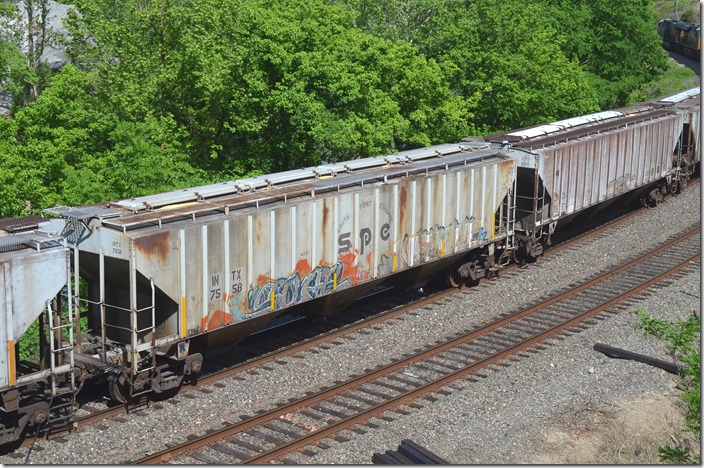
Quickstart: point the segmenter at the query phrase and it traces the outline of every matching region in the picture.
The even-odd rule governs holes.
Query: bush
[[[682,398],[687,407],[685,432],[692,432],[699,444],[701,440],[701,358],[700,318],[694,315],[690,316],[685,320],[678,318],[672,323],[650,316],[647,311],[639,308],[636,312],[640,320],[636,325],[636,329],[642,329],[646,334],[668,342],[668,349],[674,357],[684,363],[683,373],[681,384],[684,391]],[[659,451],[661,460],[666,463],[679,464],[701,464],[701,454],[695,456],[687,447],[661,447]]]

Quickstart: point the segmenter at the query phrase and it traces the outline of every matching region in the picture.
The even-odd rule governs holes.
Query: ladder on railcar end
[[[545,184],[541,182],[541,178],[538,170],[536,168],[535,175],[533,205],[533,216],[534,214],[533,226],[531,226],[532,236],[535,242],[540,242],[543,235],[543,230],[544,222],[546,191]]]
[[[54,310],[50,299],[46,303],[46,312],[50,333],[49,345],[50,347],[49,360],[51,373],[50,377],[51,385],[51,402],[47,427],[57,424],[68,423],[71,419],[75,402],[76,384],[74,370],[75,365],[74,356],[75,339],[74,334],[74,319],[71,300],[67,300],[68,314],[64,317],[61,310]],[[65,334],[69,336],[65,341]]]
[[[131,358],[133,383],[137,382],[141,376],[146,375],[148,383],[150,379],[150,374],[156,370],[156,349],[155,288],[153,279],[150,279],[151,295],[151,305],[139,309],[135,306],[131,311],[131,326],[132,330],[131,343]],[[151,392],[151,385],[147,385],[146,390],[134,391],[134,387],[131,387],[130,396],[133,397]],[[146,367],[139,367],[143,360],[140,357],[140,353],[148,351],[149,363]],[[139,317],[144,316],[147,311],[147,325],[143,328],[139,330]],[[140,336],[146,337],[143,342],[139,344]]]
[[[511,188],[499,207],[498,216],[498,222],[494,227],[495,236],[505,235],[505,239],[501,242],[503,245],[503,250],[498,262],[500,267],[506,266],[510,262],[511,256],[511,252],[514,248],[514,236],[516,221],[516,195],[515,190]]]

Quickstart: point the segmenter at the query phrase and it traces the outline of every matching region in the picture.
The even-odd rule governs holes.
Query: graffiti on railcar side
[[[457,219],[455,219],[456,235],[456,241],[457,245],[461,248],[465,248],[473,238],[472,231],[472,225],[477,218],[473,215],[466,216],[461,222]]]
[[[451,239],[449,247],[462,246],[467,246],[471,240],[480,240],[484,246],[488,243],[488,234],[482,226],[477,232],[472,232],[472,222],[476,220],[476,216],[466,216],[462,223],[455,218],[447,227],[437,224],[429,229],[424,229],[412,235],[405,234],[403,240],[396,243],[399,260],[402,267],[421,264],[444,256],[448,247],[447,242]],[[388,258],[383,254],[380,258],[381,262],[379,272],[388,271]]]
[[[219,272],[211,274],[209,280],[208,299],[208,315],[201,320],[201,330],[203,332],[224,326],[248,318],[246,311],[245,312],[243,268],[239,267],[229,271],[230,291],[228,292],[225,287],[223,274]],[[225,310],[219,309],[224,302]]]
[[[366,227],[360,229],[358,233],[360,249],[360,255],[364,255],[365,252],[371,244],[373,239],[372,230]],[[352,232],[345,232],[338,235],[338,254],[342,254],[349,252],[353,249],[352,236]],[[379,236],[382,241],[386,241],[390,238],[391,232],[391,227],[390,223],[384,223],[379,230]]]
[[[247,307],[250,315],[271,310],[273,293],[274,308],[279,309],[292,306],[333,292],[333,290],[348,287],[351,282],[351,276],[345,267],[345,263],[341,261],[331,266],[323,265],[310,269],[307,274],[296,270],[291,276],[261,282],[247,293]]]
[[[378,275],[383,276],[381,275],[391,274],[393,271],[393,260],[386,254],[382,253],[380,257],[380,261],[378,267]]]
[[[481,245],[487,245],[489,241],[488,238],[488,234],[484,227],[482,227],[484,226],[480,227],[478,232],[472,234],[472,240],[479,240],[481,241]]]
[[[206,316],[202,318],[201,323],[201,331],[204,332],[211,330],[233,323],[233,316],[224,311],[217,309],[210,313]]]

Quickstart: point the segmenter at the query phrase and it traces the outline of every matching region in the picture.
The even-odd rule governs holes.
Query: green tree
[[[188,156],[177,144],[165,143],[161,140],[164,119],[146,119],[140,122],[123,121],[115,114],[104,110],[94,93],[95,77],[68,64],[56,77],[52,86],[43,92],[36,101],[18,110],[14,119],[2,119],[3,142],[0,146],[0,176],[5,183],[2,188],[3,198],[0,215],[11,216],[39,210],[57,204],[84,204],[163,191],[200,183],[207,180],[201,172],[194,169],[187,163]]]
[[[359,27],[369,31],[380,37],[392,40],[399,40],[414,44],[422,45],[428,36],[434,33],[434,28],[438,27],[437,18],[447,18],[450,10],[461,3],[455,0],[332,0],[332,3],[349,6],[353,11],[357,12],[356,22]]]
[[[452,78],[451,89],[471,103],[475,116],[474,124],[489,131],[502,130],[563,118],[626,104],[630,93],[659,75],[666,69],[666,58],[655,30],[650,0],[623,0],[616,3],[604,0],[485,0],[481,2],[466,0],[423,0],[415,3],[402,0],[333,0],[345,5],[355,13],[359,26],[379,36],[412,42],[430,59],[435,59]]]
[[[398,148],[462,138],[470,129],[470,113],[463,98],[450,91],[441,68],[407,44],[388,41],[358,30],[351,13],[322,1],[281,0],[252,2],[199,0],[183,1],[122,2],[119,8],[103,9],[94,0],[82,0],[79,4],[82,15],[71,17],[72,40],[70,50],[74,62],[85,71],[96,71],[98,96],[122,119],[137,121],[149,115],[175,125],[164,127],[164,142],[180,139],[195,166],[234,176],[291,168],[376,154]]]
[[[8,93],[13,98],[13,109],[23,106],[36,99],[41,91],[48,86],[51,80],[52,71],[48,65],[40,60],[46,46],[54,43],[56,39],[54,34],[48,29],[48,0],[1,0],[0,5],[0,92]]]
[[[548,0],[551,7],[549,17],[554,20],[554,26],[560,28],[566,38],[565,49],[569,57],[578,61],[590,75],[590,81],[599,96],[599,104],[601,108],[611,108],[625,104],[630,93],[640,86],[653,80],[667,69],[667,55],[662,49],[661,40],[657,34],[651,0],[626,0],[615,2],[604,0]]]
[[[41,169],[36,166],[26,164],[20,154],[16,137],[16,125],[14,121],[0,117],[0,217],[8,217],[26,215],[31,213],[33,207],[41,206],[41,202],[47,194],[47,188],[41,183]]]

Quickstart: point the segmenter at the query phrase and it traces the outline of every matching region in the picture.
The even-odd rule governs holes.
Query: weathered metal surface
[[[683,120],[677,115],[670,115],[662,118],[560,144],[536,151],[540,175],[552,200],[551,215],[553,220],[566,216],[667,176],[673,168],[673,153]]]
[[[46,308],[47,302],[55,297],[67,281],[68,263],[68,250],[52,243],[39,250],[27,248],[10,252],[0,253],[0,340],[3,344],[0,348],[0,390],[13,383],[15,377],[14,346],[30,326]]]
[[[686,175],[700,159],[699,136],[700,112],[698,99],[699,88],[694,89],[663,99],[623,108],[603,116],[609,118],[578,118],[484,137],[496,146],[505,147],[505,142],[514,143],[509,153],[518,163],[517,221],[521,230],[535,231],[538,227],[567,217],[632,190],[652,184],[660,180],[670,183]]]
[[[47,219],[40,216],[33,215],[17,218],[0,218],[0,231],[5,231],[9,233],[31,229],[35,229],[42,223],[47,222]]]
[[[407,152],[358,164],[352,162],[335,177],[322,178],[309,174],[309,179],[247,193],[222,195],[222,191],[212,190],[218,197],[159,208],[153,211],[134,210],[137,202],[158,204],[174,197],[154,196],[132,201],[120,217],[91,221],[90,234],[77,245],[87,260],[81,260],[82,275],[95,278],[89,285],[96,288],[100,264],[87,258],[102,253],[114,265],[103,272],[109,296],[108,322],[124,326],[130,323],[110,317],[118,314],[117,307],[130,309],[129,290],[136,287],[138,308],[148,307],[150,280],[156,287],[156,338],[182,339],[265,314],[275,315],[286,308],[385,277],[401,271],[491,242],[495,237],[495,211],[515,184],[515,161],[492,151],[469,152],[467,145],[445,145]],[[301,171],[265,177],[269,182],[299,180]],[[133,263],[137,273],[133,283],[124,277]],[[125,339],[117,330],[107,334]],[[126,266],[115,269],[115,262],[123,262]],[[322,165],[313,172],[325,172]],[[147,332],[140,339],[152,339]]]
[[[691,93],[682,93],[679,95],[675,95],[671,100],[675,101],[673,108],[683,116],[683,122],[685,126],[682,137],[682,141],[686,148],[691,158],[691,162],[699,162],[701,159],[701,151],[700,140],[701,136],[700,127],[701,112],[698,99],[692,99]]]

